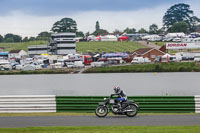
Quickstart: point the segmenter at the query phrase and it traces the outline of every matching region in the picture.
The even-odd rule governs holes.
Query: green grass
[[[33,45],[43,45],[48,43],[45,41],[29,41],[31,42],[27,42],[13,43],[0,43],[0,47],[4,47],[5,48],[4,51],[8,51],[13,50],[22,49],[26,51],[28,51],[28,46]]]
[[[159,46],[163,46],[166,42],[151,42]]]
[[[85,113],[69,112],[58,112],[54,113],[0,113],[0,117],[5,117],[20,116],[95,116],[94,112],[92,113]],[[199,113],[139,113],[136,115],[200,115]],[[111,114],[113,117],[113,114],[111,113],[107,114],[110,116]]]
[[[112,52],[110,51],[117,52],[121,52],[128,51],[132,52],[138,49],[139,48],[144,48],[145,46],[138,44],[140,43],[134,42],[78,42],[76,48],[77,52],[80,53],[86,54],[87,52],[91,52],[96,53],[94,52],[99,52],[101,53],[102,51],[107,52]],[[5,49],[4,51],[16,50],[17,49],[22,49],[26,51],[28,51],[28,46],[33,45],[43,45],[48,43],[45,41],[30,41],[32,42],[28,42],[12,43],[0,43],[0,47],[4,47]]]
[[[1,128],[0,131],[2,133],[162,133],[196,133],[200,130],[200,126],[87,126],[83,127],[36,127],[18,128]]]
[[[200,65],[197,64],[193,62],[186,62],[182,63],[178,62],[179,63],[165,63],[147,64],[138,64],[123,66],[119,66],[105,67],[91,68],[83,72],[86,73],[120,73],[137,72],[200,72]]]
[[[142,48],[146,47],[136,42],[80,42],[78,43],[77,44],[77,52],[82,53],[93,52],[93,53],[97,52],[102,53],[102,51],[107,52],[121,52],[128,51],[132,52],[138,49],[138,48]]]
[[[0,75],[18,75],[33,74],[67,74],[72,73],[76,71],[76,69],[64,68],[60,69],[45,69],[32,71],[28,71],[14,70],[4,71],[0,71]]]

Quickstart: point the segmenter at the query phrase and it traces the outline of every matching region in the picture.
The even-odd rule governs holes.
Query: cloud
[[[70,13],[82,11],[84,12],[87,11],[95,11],[93,10],[100,11],[133,11],[139,10],[145,7],[152,8],[162,5],[175,3],[175,2],[179,2],[181,0],[169,0],[165,1],[161,0],[139,0],[141,1],[135,0],[86,0],[1,0],[0,16],[1,15],[6,15],[13,11],[17,10],[22,12],[26,12],[33,15],[45,16],[54,15],[64,15],[65,12],[72,12]]]
[[[144,28],[148,30],[149,26],[150,25],[154,23],[158,25],[160,29],[162,25],[162,18],[169,7],[173,5],[169,4],[164,4],[166,5],[159,6],[152,8],[142,8],[139,10],[135,10],[113,11],[81,11],[73,12],[73,13],[66,11],[62,13],[66,15],[54,15],[50,14],[46,16],[36,15],[31,14],[23,12],[20,10],[16,10],[9,13],[9,15],[1,16],[0,17],[0,33],[1,35],[5,35],[7,33],[12,33],[20,35],[24,37],[27,36],[37,36],[40,32],[45,31],[50,31],[51,28],[55,22],[65,17],[69,17],[73,19],[77,22],[78,28],[79,31],[83,31],[85,33],[89,31],[91,34],[95,29],[95,25],[96,21],[100,21],[100,28],[108,30],[109,32],[113,32],[116,29],[123,31],[126,27],[132,28],[136,28],[138,31],[140,28]],[[200,13],[199,8],[198,6],[200,2],[196,0],[197,1],[187,3],[191,5],[191,9],[194,11],[194,15],[200,17]]]
[[[111,32],[115,30],[116,29],[123,30],[127,27],[139,29],[140,28],[145,28],[147,29],[150,24],[155,23],[161,26],[162,22],[161,23],[163,13],[160,10],[160,8],[152,10],[146,9],[135,11],[122,11],[118,12],[114,11],[94,11],[78,12],[75,14],[68,14],[65,16],[40,16],[30,15],[17,11],[13,12],[8,16],[0,16],[0,24],[1,22],[0,29],[1,29],[0,34],[13,33],[18,34],[24,37],[25,36],[36,36],[42,31],[49,31],[54,23],[62,18],[66,17],[70,17],[77,21],[78,27],[80,31],[88,32],[88,30],[91,34],[95,29],[95,25],[96,21],[100,21],[100,27],[104,29],[106,29]],[[155,15],[150,15],[150,14],[154,14]]]

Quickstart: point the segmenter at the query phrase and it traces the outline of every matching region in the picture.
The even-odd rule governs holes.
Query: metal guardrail
[[[140,107],[139,112],[148,113],[186,113],[195,112],[195,103],[194,96],[132,96],[128,97],[129,100],[133,100],[138,103]],[[57,113],[58,112],[94,112],[95,108],[97,107],[99,102],[102,102],[104,97],[102,96],[56,96]]]
[[[0,96],[0,113],[27,113],[44,112],[56,112],[56,102],[55,95],[7,95],[3,96]]]
[[[200,113],[200,95],[196,95],[194,99],[195,99],[195,113]]]
[[[95,108],[97,107],[99,102],[102,102],[104,97],[102,96],[64,96],[44,95],[8,95],[4,96],[0,96],[0,113],[23,113],[46,112],[94,112]],[[188,113],[193,112],[200,113],[200,96],[132,96],[128,97],[129,100],[133,100],[138,103],[140,107],[139,112],[148,113]]]

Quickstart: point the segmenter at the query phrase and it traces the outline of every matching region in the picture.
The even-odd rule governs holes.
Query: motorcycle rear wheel
[[[133,117],[137,115],[138,111],[138,107],[136,105],[132,104],[131,104],[125,109],[128,110],[133,110],[131,111],[127,111],[126,114],[128,117]]]
[[[104,117],[107,116],[108,112],[108,108],[105,106],[98,106],[95,111],[96,116],[100,117]]]

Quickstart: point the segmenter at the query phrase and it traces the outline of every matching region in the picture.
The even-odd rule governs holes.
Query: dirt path
[[[153,48],[160,49],[160,46],[157,45],[151,42],[147,43],[147,41],[138,41],[139,43],[147,47]]]

